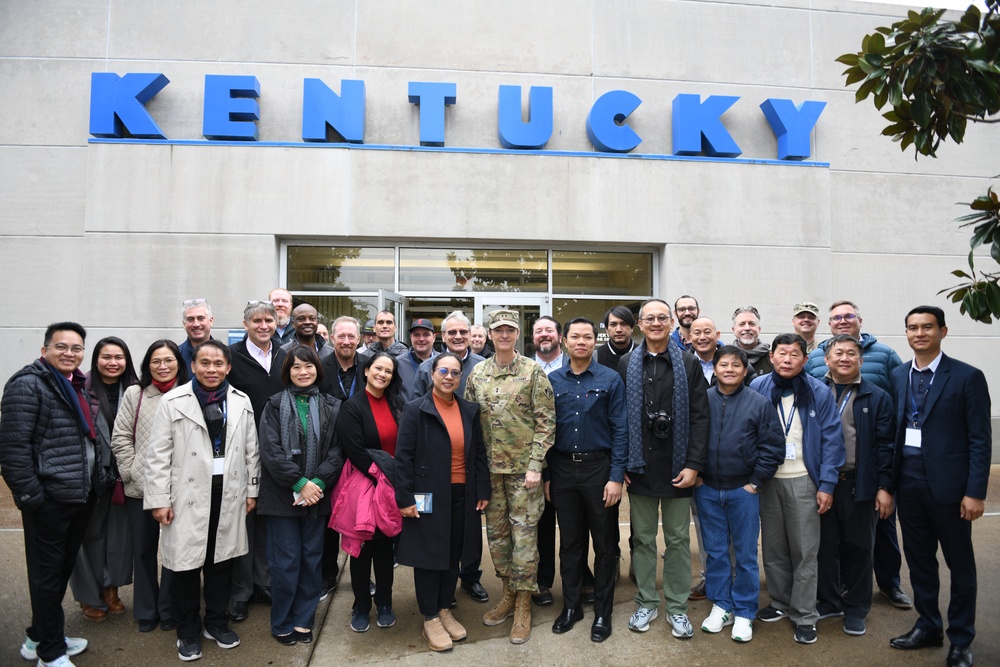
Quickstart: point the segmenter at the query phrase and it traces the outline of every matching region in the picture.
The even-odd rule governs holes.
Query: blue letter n
[[[303,103],[302,137],[304,141],[319,142],[335,141],[338,137],[348,143],[364,143],[365,112],[365,82],[360,80],[342,80],[340,97],[319,79],[307,77],[304,81]]]

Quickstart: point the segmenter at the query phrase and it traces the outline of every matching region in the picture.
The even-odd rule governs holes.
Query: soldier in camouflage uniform
[[[514,614],[511,642],[517,644],[528,641],[531,629],[531,595],[536,589],[537,557],[537,525],[545,506],[541,477],[547,450],[554,444],[555,426],[554,395],[546,375],[537,363],[518,354],[514,348],[519,332],[519,316],[509,309],[490,312],[489,325],[496,350],[496,355],[475,366],[467,380],[465,398],[480,405],[491,481],[491,501],[486,510],[487,537],[496,572],[503,582],[503,594],[499,603],[483,617],[485,625],[498,625]]]

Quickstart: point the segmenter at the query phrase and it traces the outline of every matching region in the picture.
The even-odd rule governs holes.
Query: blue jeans
[[[322,561],[326,521],[325,517],[290,517],[268,516],[267,556],[271,569],[271,634],[282,635],[292,632],[295,627],[313,629],[315,613],[322,591]]]
[[[753,619],[757,614],[760,584],[757,557],[759,529],[759,496],[748,492],[741,487],[724,491],[704,484],[695,489],[694,495],[702,527],[703,540],[706,553],[706,595],[713,603],[742,618]],[[730,539],[735,557],[735,575],[730,559]]]

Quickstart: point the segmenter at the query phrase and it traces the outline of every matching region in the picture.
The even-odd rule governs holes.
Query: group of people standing
[[[241,642],[228,623],[247,618],[247,601],[270,602],[272,636],[284,645],[311,642],[317,604],[336,585],[338,548],[348,551],[354,600],[349,628],[367,632],[373,605],[379,628],[393,627],[393,566],[410,565],[428,649],[446,651],[468,634],[452,613],[457,584],[479,603],[489,599],[480,582],[482,512],[501,597],[481,621],[498,626],[513,617],[510,641],[523,644],[531,636],[531,604],[552,603],[543,571],[554,569],[554,527],[546,529],[545,513],[558,519],[563,606],[552,632],[569,632],[593,602],[592,642],[609,637],[619,556],[618,506],[624,490],[629,492],[631,569],[638,589],[628,629],[645,633],[658,614],[656,537],[663,525],[663,591],[671,635],[684,640],[695,634],[688,616],[691,508],[695,509],[710,611],[700,628],[714,634],[731,625],[734,641],[751,641],[754,621],[792,620],[798,643],[816,642],[816,620],[843,615],[846,634],[861,635],[871,603],[876,521],[890,519],[897,505],[920,620],[891,646],[908,650],[943,644],[935,554],[940,542],[952,572],[949,665],[971,665],[976,585],[970,523],[982,514],[990,459],[990,400],[982,372],[940,354],[946,329],[942,310],[924,305],[909,312],[904,323],[915,362],[886,369],[887,388],[868,380],[860,314],[830,310],[853,327],[819,346],[796,332],[760,344],[756,309],[738,309],[733,318],[735,345],[725,345],[696,305],[655,299],[643,303],[638,316],[620,306],[605,314],[608,343],[598,348],[598,324],[581,316],[561,325],[549,316],[534,321],[535,359],[517,353],[521,324],[517,311],[494,310],[487,323],[493,354],[487,360],[470,349],[473,325],[458,311],[442,321],[443,354],[433,350],[434,325],[426,319],[412,321],[410,348],[396,341],[393,313],[376,315],[373,339],[360,350],[361,326],[353,317],[336,318],[322,339],[316,309],[280,289],[245,307],[243,340],[228,346],[211,337],[212,313],[204,298],[184,302],[185,342],[155,341],[136,370],[125,342],[112,337],[97,342],[89,376],[81,373],[86,333],[76,322],[53,323],[46,331],[40,358],[14,375],[4,389],[0,427],[0,466],[23,517],[32,617],[20,654],[41,664],[66,667],[88,642],[64,636],[61,602],[68,581],[87,618],[97,621],[124,611],[117,589],[134,581],[134,613],[141,632],[176,629],[179,659],[198,660],[203,636],[228,649]],[[761,538],[770,605],[758,610],[757,538]],[[904,595],[896,580],[886,595]]]

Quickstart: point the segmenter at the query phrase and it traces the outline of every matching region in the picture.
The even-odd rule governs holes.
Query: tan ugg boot
[[[446,651],[453,648],[452,641],[439,618],[429,620],[425,620],[423,626],[422,637],[427,641],[428,647],[431,651]]]
[[[530,639],[531,631],[531,593],[528,591],[518,591],[516,597],[513,626],[511,631],[510,640],[512,644],[521,644],[526,642]]]
[[[441,622],[452,641],[459,641],[464,640],[467,636],[466,630],[454,617],[449,609],[441,609],[439,612],[439,618]]]
[[[503,580],[503,592],[500,600],[495,607],[487,612],[483,618],[483,623],[488,626],[494,626],[502,623],[513,614],[517,596],[517,592],[509,588],[507,580]]]

